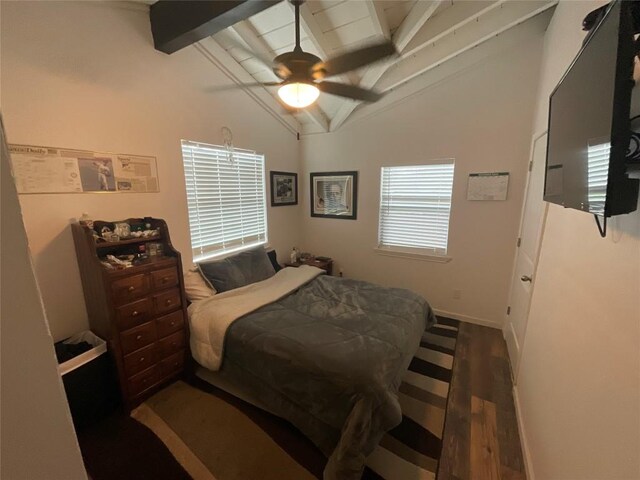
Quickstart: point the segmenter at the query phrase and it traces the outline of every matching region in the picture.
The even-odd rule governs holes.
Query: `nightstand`
[[[328,275],[332,275],[333,260],[329,258],[329,259],[324,258],[321,260],[317,258],[311,258],[311,259],[295,262],[297,263],[285,263],[285,266],[290,267],[298,267],[302,265],[308,265],[317,267],[326,271]]]

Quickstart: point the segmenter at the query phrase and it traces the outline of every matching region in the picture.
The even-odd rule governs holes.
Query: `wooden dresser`
[[[151,228],[159,230],[159,235],[148,238],[135,238],[111,242],[96,243],[92,229],[78,224],[71,224],[91,330],[107,341],[109,350],[116,364],[123,401],[126,408],[131,409],[168,382],[174,380],[183,374],[188,348],[188,334],[186,310],[186,302],[180,253],[172,247],[167,226],[163,220],[146,218],[124,220],[130,224],[151,223]],[[107,254],[122,255],[138,253],[142,245],[149,246],[153,244],[162,244],[162,255],[150,256],[131,267],[120,270],[109,270],[100,262]],[[94,228],[110,223],[97,221]]]

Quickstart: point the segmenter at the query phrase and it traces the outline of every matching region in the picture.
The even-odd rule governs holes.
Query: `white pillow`
[[[193,302],[211,297],[217,293],[215,289],[211,288],[204,279],[197,267],[195,267],[190,269],[186,272],[184,280],[185,288],[185,292],[188,300],[193,303]]]

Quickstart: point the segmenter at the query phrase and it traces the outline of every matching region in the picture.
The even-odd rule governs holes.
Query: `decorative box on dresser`
[[[160,219],[145,218],[125,220],[130,224],[151,224],[150,228],[159,232],[156,236],[126,239],[114,242],[97,243],[93,229],[79,224],[72,224],[72,228],[90,326],[93,331],[107,341],[108,347],[116,365],[123,402],[127,409],[133,408],[159,388],[182,375],[187,357],[188,333],[186,310],[186,302],[180,253],[172,247],[166,222]],[[162,254],[140,260],[130,267],[122,269],[109,269],[100,261],[108,255],[137,254],[141,249],[141,245],[162,244]],[[114,223],[97,221],[93,225],[97,229]]]

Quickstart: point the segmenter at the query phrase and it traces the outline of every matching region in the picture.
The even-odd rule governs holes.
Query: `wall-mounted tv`
[[[549,112],[548,139],[544,200],[603,217],[628,213],[637,209],[639,180],[629,178],[626,171],[626,157],[630,136],[630,106],[633,86],[634,44],[634,25],[632,15],[632,2],[618,0],[609,4],[602,19],[592,29],[581,50],[551,95]]]

